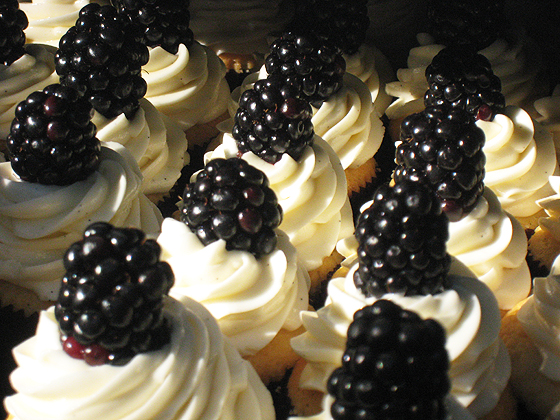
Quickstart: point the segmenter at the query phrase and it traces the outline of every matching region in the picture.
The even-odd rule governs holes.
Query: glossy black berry
[[[397,166],[393,175],[395,180],[411,177],[416,178],[424,178],[432,187],[441,201],[444,210],[451,221],[459,220],[473,209],[484,190],[485,160],[483,149],[485,138],[483,131],[475,124],[475,120],[463,109],[451,109],[445,106],[428,107],[422,112],[410,115],[403,120],[401,127],[401,143],[397,146],[396,157]]]
[[[297,86],[299,95],[305,98],[317,107],[339,90],[342,86],[346,64],[341,52],[332,42],[318,38],[312,34],[303,35],[292,32],[287,32],[273,42],[270,48],[270,52],[265,61],[266,70],[269,75],[279,75],[283,77],[288,77],[291,82]]]
[[[57,84],[46,86],[41,92],[31,93],[26,100],[17,105],[10,133],[7,138],[8,157],[14,171],[22,180],[44,184],[67,185],[86,178],[99,166],[100,143],[96,136],[96,127],[91,121],[93,110],[89,102],[77,94],[73,89]]]
[[[359,216],[354,235],[358,241],[358,267],[354,275],[354,284],[364,295],[378,297],[388,293],[401,293],[405,295],[426,295],[441,292],[446,286],[451,257],[446,252],[446,242],[448,238],[448,219],[442,211],[439,200],[428,186],[421,182],[404,180],[395,182],[394,186],[382,185],[375,191],[373,203]]]
[[[198,237],[205,246],[220,239],[226,241],[226,250],[247,250],[257,257],[271,253],[276,248],[277,238],[275,230],[282,222],[282,211],[275,194],[268,185],[268,180],[264,173],[238,158],[215,159],[208,162],[203,170],[198,173],[194,182],[187,185],[184,192],[181,219]]]
[[[447,352],[445,348],[445,332],[442,326],[432,319],[423,320],[415,313],[404,309],[389,300],[379,300],[372,305],[367,306],[355,313],[354,319],[349,328],[346,348],[342,360],[342,366],[334,370],[327,383],[327,391],[334,399],[331,409],[333,420],[362,419],[377,419],[381,420],[398,419],[439,420],[446,418],[444,400],[450,389],[450,382],[448,377],[449,363]]]
[[[495,114],[503,112],[505,105],[505,99],[501,91],[501,81],[493,72],[490,63],[486,57],[477,53],[474,49],[464,46],[460,47],[446,47],[437,54],[427,68],[425,74],[430,88],[425,93],[424,102],[426,106],[447,106],[454,109],[459,108],[463,109],[476,119],[491,120]]]
[[[309,102],[294,96],[293,83],[279,75],[271,75],[266,79],[258,80],[251,89],[244,91],[239,100],[239,106],[234,118],[234,126],[232,130],[232,135],[236,142],[241,153],[252,152],[266,161],[273,164],[280,160],[285,153],[296,160],[300,158],[306,147],[312,144],[314,132],[311,120],[312,110]]]
[[[140,40],[128,19],[118,14],[112,6],[101,6],[96,3],[90,3],[82,8],[75,26],[71,27],[59,42],[59,48],[55,56],[56,70],[60,77],[60,84],[72,87],[87,98],[98,112],[108,118],[113,118],[123,113],[128,119],[132,119],[139,107],[139,100],[145,95],[147,88],[146,82],[141,76],[141,68],[149,59],[148,49]]]
[[[84,232],[83,238],[69,247],[63,260],[66,271],[55,308],[55,316],[59,324],[64,349],[73,357],[83,359],[89,364],[124,364],[136,354],[161,348],[169,337],[169,327],[163,316],[163,300],[174,283],[174,276],[168,263],[158,261],[161,249],[155,240],[147,239],[142,231],[132,228],[117,228],[106,222],[97,222],[90,225]]]
[[[193,42],[193,34],[189,26],[190,17],[188,0],[179,1],[175,0],[111,0],[111,2],[116,8],[119,13],[128,17],[132,23],[134,28],[142,38],[144,44],[150,47],[155,47],[160,46],[169,52],[173,54],[177,53],[179,44],[185,44],[188,48]]]
[[[24,47],[26,40],[24,30],[28,25],[28,19],[25,13],[19,9],[19,2],[16,0],[3,0],[0,4],[0,63],[8,66],[21,57],[25,52]]]

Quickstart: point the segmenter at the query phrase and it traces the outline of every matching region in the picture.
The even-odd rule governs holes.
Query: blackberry
[[[451,221],[459,220],[473,209],[483,192],[486,159],[483,150],[485,139],[484,133],[466,111],[459,109],[450,109],[443,106],[428,107],[423,111],[406,117],[401,124],[401,143],[397,146],[396,155],[397,166],[393,175],[395,180],[409,177],[418,178],[425,178],[432,187],[441,201],[443,209]]]
[[[25,13],[19,9],[19,2],[16,0],[3,0],[0,4],[0,63],[8,66],[25,54],[24,46],[26,41],[24,30],[28,25],[28,19]]]
[[[66,252],[63,260],[66,271],[55,307],[55,316],[58,321],[64,350],[73,357],[83,359],[90,365],[110,364],[124,365],[136,354],[158,349],[167,343],[170,337],[170,328],[163,314],[163,301],[175,281],[173,273],[168,263],[159,261],[161,249],[155,240],[147,239],[141,230],[133,228],[118,228],[104,222],[96,222],[87,227],[81,240],[71,245]]]
[[[252,89],[246,90],[240,97],[238,109],[234,117],[234,126],[232,130],[232,136],[236,141],[240,152],[243,153],[251,151],[264,160],[273,164],[280,160],[285,152],[297,161],[307,146],[312,144],[314,133],[313,126],[311,121],[312,111],[310,104],[305,100],[297,98],[297,87],[279,76],[271,75],[266,79],[257,80]]]
[[[221,239],[226,241],[226,250],[243,250],[251,252],[257,258],[272,252],[276,248],[277,238],[275,230],[282,222],[282,210],[265,174],[240,158],[210,160],[197,175],[195,180],[186,186],[183,196],[183,205],[180,218],[201,241],[205,245]]]
[[[118,12],[127,16],[142,38],[145,45],[152,47],[160,46],[171,54],[176,54],[181,43],[189,47],[193,42],[193,33],[189,27],[190,17],[188,0],[179,1],[175,0],[111,0],[111,2],[116,8]]]
[[[141,68],[149,59],[148,49],[134,35],[134,31],[127,19],[119,15],[112,6],[101,6],[96,3],[90,3],[81,9],[75,26],[71,27],[59,42],[59,48],[55,56],[56,70],[60,77],[60,83],[74,88],[88,99],[99,113],[110,120],[123,112],[128,120],[132,119],[139,107],[139,101],[147,92],[147,84],[141,76]]]
[[[367,8],[367,0],[304,0],[297,2],[293,21],[288,27],[293,31],[299,33],[312,33],[324,40],[332,40],[344,54],[353,55],[365,40],[370,21]]]
[[[376,190],[372,205],[361,213],[358,219],[355,231],[355,236],[358,242],[358,267],[354,274],[354,284],[366,297],[379,297],[386,293],[401,293],[405,295],[426,295],[440,292],[447,287],[447,277],[451,259],[446,250],[446,244],[448,237],[448,219],[442,211],[439,201],[431,189],[423,183],[406,179],[397,182],[392,186],[382,185]]]
[[[44,184],[67,185],[87,178],[99,166],[100,142],[96,137],[96,127],[91,121],[93,110],[91,104],[72,89],[58,84],[46,86],[42,91],[34,92],[16,106],[15,115],[7,141],[8,157],[14,171],[22,180]]]
[[[453,45],[471,45],[478,51],[487,47],[504,34],[507,27],[504,9],[504,0],[500,0],[492,2],[483,0],[428,0],[428,11],[429,33],[433,35],[437,43],[448,46]]]
[[[335,45],[327,40],[322,40],[311,34],[302,35],[291,32],[287,32],[273,42],[270,48],[270,52],[264,61],[268,75],[279,75],[289,78],[299,89],[299,94],[308,100],[317,107],[335,93],[342,87],[346,64],[341,52]]]
[[[505,107],[505,99],[501,92],[501,81],[493,72],[490,63],[486,57],[467,47],[446,47],[437,54],[427,68],[425,74],[430,88],[425,93],[424,102],[426,106],[446,105],[452,108],[461,108],[465,110],[476,119],[491,120],[496,113],[501,113]]]
[[[447,416],[444,400],[450,389],[448,356],[445,346],[446,337],[443,327],[433,319],[422,320],[416,313],[404,309],[389,300],[379,300],[355,313],[353,322],[349,325],[346,349],[342,358],[342,366],[334,370],[327,382],[327,390],[334,399],[331,410],[333,420],[364,419],[389,420],[397,419],[442,420]]]

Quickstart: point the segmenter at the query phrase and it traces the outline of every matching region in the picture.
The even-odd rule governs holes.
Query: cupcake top
[[[549,178],[549,183],[554,192],[551,196],[542,199],[537,202],[538,205],[545,210],[547,216],[539,219],[539,228],[551,233],[555,239],[560,240],[560,226],[559,222],[560,218],[560,176],[553,176]]]

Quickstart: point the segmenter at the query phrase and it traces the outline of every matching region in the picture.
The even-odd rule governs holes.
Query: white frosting
[[[293,8],[289,1],[251,0],[191,0],[189,8],[191,15],[190,26],[194,34],[194,38],[203,44],[210,47],[219,54],[224,53],[252,54],[257,52],[261,56],[269,52],[267,38],[273,32],[282,31],[291,18]]]
[[[9,378],[17,393],[5,399],[6,410],[14,416],[14,420],[75,420],[151,420],[238,419],[271,420],[275,418],[271,396],[253,369],[223,337],[212,316],[198,302],[185,298],[180,302],[170,298],[165,301],[164,311],[172,327],[171,342],[159,350],[137,355],[124,366],[101,365],[92,367],[82,360],[70,358],[62,348],[53,307],[46,311],[41,312],[36,334],[12,351],[18,366]]]
[[[313,146],[307,147],[298,162],[285,153],[280,161],[270,164],[251,152],[245,153],[240,157],[266,174],[270,182],[270,187],[276,194],[283,211],[283,220],[279,228],[286,233],[297,250],[303,263],[308,270],[316,269],[321,265],[324,258],[330,256],[334,250],[337,241],[352,234],[353,230],[352,214],[347,192],[346,178],[340,162],[333,149],[321,137],[315,136]],[[215,158],[226,158],[237,157],[239,152],[237,145],[230,133],[224,133],[222,144],[204,156],[205,162]]]
[[[129,121],[123,113],[112,119],[107,119],[96,111],[93,120],[97,128],[97,138],[103,142],[107,141],[120,143],[129,150],[140,167],[143,178],[142,191],[147,194],[168,192],[180,176],[181,170],[185,165],[189,163],[190,157],[187,151],[188,143],[184,133],[178,125],[160,112],[146,99],[141,99],[140,106],[133,119]]]
[[[15,107],[22,101],[26,99],[28,95],[35,91],[41,91],[45,87],[54,83],[58,83],[59,78],[55,71],[54,55],[56,51],[53,47],[35,44],[25,45],[25,54],[9,66],[0,65],[0,139],[6,139],[9,133],[12,122],[15,116]]]
[[[33,0],[30,2],[20,2],[19,6],[26,14],[30,25],[25,29],[26,39],[27,42],[39,43],[46,44],[58,47],[60,38],[67,32],[70,27],[74,26],[79,16],[80,9],[91,3],[109,4],[109,1],[99,0]]]
[[[455,257],[473,271],[475,275],[493,291],[498,301],[500,309],[508,310],[528,296],[531,286],[531,276],[525,259],[527,252],[527,239],[523,228],[514,217],[502,209],[496,196],[489,188],[485,188],[484,194],[480,197],[476,206],[469,214],[459,221],[449,223],[449,239],[447,243],[447,249],[450,254]]]
[[[229,89],[225,76],[226,70],[224,64],[211,49],[202,45],[195,41],[189,48],[180,43],[177,54],[171,54],[160,47],[150,49],[150,58],[148,62],[143,68],[142,76],[146,80],[148,87],[145,97],[161,112],[180,124],[181,128],[185,130],[197,124],[207,123],[226,112],[229,93]]]
[[[385,294],[378,299],[390,299],[403,308],[416,312],[424,319],[433,318],[443,326],[447,335],[446,347],[451,363],[449,374],[452,386],[451,394],[477,418],[481,418],[493,409],[508,381],[511,370],[510,360],[504,345],[498,335],[500,326],[500,315],[495,297],[483,283],[470,276],[466,268],[455,262],[450,275],[450,289],[435,295],[406,297],[401,294]],[[376,298],[367,298],[354,286],[353,275],[359,265],[355,264],[345,277],[333,278],[328,285],[328,295],[324,307],[315,312],[308,311],[301,313],[306,332],[291,341],[293,349],[306,360],[307,364],[302,373],[300,386],[325,392],[328,377],[340,363],[345,348],[347,330],[356,311],[375,302]]]
[[[502,114],[497,114],[492,121],[477,121],[477,126],[483,130],[486,140],[483,150],[486,156],[484,184],[496,194],[504,210],[516,217],[525,217],[533,215],[541,210],[536,201],[553,193],[548,181],[549,176],[558,174],[559,170],[552,135],[540,124],[532,119],[526,111],[516,106],[507,106]]]
[[[538,114],[535,118],[544,125],[546,129],[552,133],[555,145],[557,149],[560,149],[560,85],[557,85],[554,89],[552,95],[538,99],[534,102],[534,106]]]
[[[494,74],[501,79],[502,91],[507,105],[516,105],[521,106],[533,93],[536,82],[537,74],[542,69],[534,48],[523,34],[516,34],[513,42],[499,39],[485,49],[478,51],[489,60]],[[425,75],[425,70],[435,56],[445,46],[434,43],[434,39],[428,34],[423,33],[418,35],[419,46],[410,49],[407,61],[407,68],[397,69],[397,81],[387,84],[386,89],[387,93],[396,98],[386,111],[387,116],[391,119],[397,119],[413,113],[421,111],[424,107],[424,94],[428,89],[428,85]]]
[[[554,193],[550,196],[537,201],[537,204],[544,209],[548,216],[539,219],[539,227],[544,230],[550,233],[556,240],[560,241],[560,176],[553,176],[549,178],[549,183]]]
[[[533,295],[530,296],[519,310],[517,316],[524,329],[530,337],[542,355],[542,362],[539,369],[542,374],[554,381],[560,381],[560,338],[558,332],[560,328],[560,258],[556,258],[553,264],[548,277],[538,277],[534,279]]]
[[[185,223],[167,217],[162,224],[162,232],[157,239],[162,248],[162,260],[169,263],[175,274],[175,283],[170,292],[172,296],[188,296],[203,304],[217,320],[222,331],[233,343],[243,356],[254,354],[266,346],[282,328],[292,331],[301,326],[300,311],[308,309],[308,291],[310,284],[309,275],[303,266],[298,263],[296,251],[285,234],[278,230],[278,247],[270,254],[257,259],[248,251],[226,250],[226,243],[222,239],[205,246]]]
[[[61,279],[64,274],[62,259],[67,247],[80,239],[85,228],[94,221],[105,221],[117,226],[128,226],[140,228],[153,237],[159,233],[162,216],[157,208],[140,190],[142,175],[130,153],[117,143],[107,143],[102,148],[99,168],[86,179],[67,186],[44,185],[22,181],[13,171],[9,162],[0,163],[0,278],[33,291],[43,300],[56,300]]]

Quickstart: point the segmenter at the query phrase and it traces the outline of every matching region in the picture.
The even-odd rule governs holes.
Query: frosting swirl
[[[449,223],[449,239],[447,243],[447,251],[464,264],[483,282],[492,290],[498,301],[500,309],[509,310],[519,302],[528,296],[531,288],[531,276],[525,259],[527,251],[527,238],[523,228],[513,216],[503,210],[496,196],[489,188],[485,188],[484,194],[480,198],[474,209],[460,221]]]
[[[346,180],[340,161],[332,148],[321,137],[315,136],[313,146],[306,148],[301,158],[297,162],[286,153],[276,164],[270,164],[251,152],[244,153],[241,157],[252,165],[266,174],[283,210],[283,221],[278,228],[286,233],[298,251],[301,260],[308,271],[318,268],[325,257],[330,256],[334,250],[337,241],[352,234],[353,230],[353,222],[351,209],[347,193]],[[226,158],[237,157],[239,153],[236,143],[230,133],[224,133],[222,143],[213,151],[206,154],[204,158],[206,162],[217,157]]]
[[[443,325],[447,336],[446,347],[451,363],[449,374],[451,381],[451,394],[477,418],[481,418],[495,406],[509,379],[511,368],[508,353],[499,337],[500,315],[495,297],[485,285],[472,276],[466,268],[454,261],[450,277],[451,288],[439,294],[423,296],[404,296],[400,294],[385,294],[378,299],[390,299],[403,308],[416,312],[424,319],[433,318]],[[328,377],[340,363],[345,348],[347,330],[356,311],[375,302],[377,298],[364,296],[354,285],[353,274],[359,265],[355,264],[346,276],[333,278],[328,285],[328,295],[324,307],[315,312],[306,311],[301,314],[306,331],[291,341],[293,349],[308,362],[301,375],[300,386],[325,392]]]
[[[93,121],[97,128],[97,138],[104,143],[108,141],[120,143],[128,149],[138,164],[143,175],[142,191],[147,194],[168,192],[180,176],[181,170],[189,162],[190,157],[187,151],[188,144],[184,133],[178,125],[160,112],[146,99],[141,99],[141,105],[133,119],[129,121],[123,113],[112,119],[107,119],[96,111]]]
[[[188,49],[184,44],[180,44],[177,54],[171,54],[160,47],[150,49],[150,59],[143,69],[142,77],[146,80],[148,87],[145,97],[161,112],[175,121],[185,130],[199,123],[206,123],[216,118],[226,112],[229,93],[229,88],[225,77],[226,69],[223,63],[212,50],[195,41]]]
[[[94,221],[105,221],[117,226],[128,226],[140,228],[153,237],[159,233],[162,217],[157,207],[140,192],[142,176],[133,158],[123,147],[116,143],[106,143],[101,149],[100,164],[98,169],[86,179],[70,185],[62,186],[24,182],[13,172],[10,162],[0,163],[0,278],[35,292],[41,300],[50,301],[56,300],[61,279],[64,274],[62,259],[67,247],[80,239],[85,228]]]
[[[59,78],[55,71],[54,56],[56,49],[50,46],[35,44],[30,44],[25,46],[25,54],[9,66],[0,65],[0,139],[6,139],[10,131],[11,124],[15,116],[15,107],[22,101],[26,99],[28,95],[35,91],[40,91],[48,85],[59,82]]]
[[[170,264],[175,274],[175,284],[169,293],[173,296],[188,296],[203,304],[217,320],[221,329],[243,356],[254,354],[266,346],[282,328],[292,331],[301,325],[299,311],[308,309],[308,290],[310,281],[307,272],[298,262],[296,251],[285,234],[278,230],[278,247],[270,254],[257,259],[247,251],[227,250],[225,241],[220,240],[204,246],[186,224],[167,217],[162,224],[162,232],[157,239],[162,248],[162,259]]]
[[[11,376],[11,381],[17,393],[5,399],[6,410],[13,415],[15,420],[49,419],[68,420],[73,419],[92,420],[102,418],[109,420],[139,419],[152,420],[201,419],[274,419],[272,398],[249,363],[241,359],[238,353],[223,337],[213,318],[199,303],[184,297],[181,302],[168,298],[165,303],[164,312],[172,327],[171,342],[159,350],[137,355],[125,366],[102,365],[93,367],[80,360],[69,357],[62,348],[53,307],[41,313],[36,335],[12,350],[18,366]]]
[[[552,136],[540,123],[534,122],[526,111],[516,106],[507,106],[503,113],[495,115],[492,121],[477,121],[477,126],[483,130],[486,140],[483,150],[486,156],[484,184],[491,189],[497,196],[504,210],[516,217],[526,217],[537,213],[540,209],[535,200],[549,196],[553,192],[548,182],[549,176],[558,174],[559,170]]]
[[[554,88],[552,95],[538,99],[534,102],[534,106],[538,114],[536,118],[546,129],[552,133],[554,140],[554,144],[556,145],[560,144],[560,84]]]

